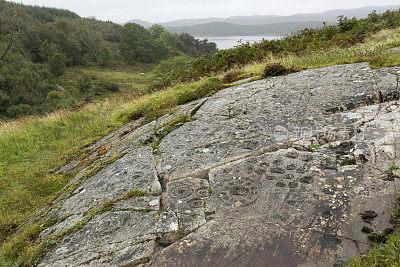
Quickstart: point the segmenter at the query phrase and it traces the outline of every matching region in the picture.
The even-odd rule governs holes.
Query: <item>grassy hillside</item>
[[[92,87],[88,86],[88,77],[80,76],[75,81],[74,88],[70,87],[64,90],[57,85],[64,82],[61,77],[65,73],[67,68],[84,68],[89,67],[108,68],[112,67],[125,68],[147,64],[156,64],[160,61],[176,56],[184,55],[188,57],[195,57],[208,52],[213,53],[216,49],[216,44],[205,41],[196,40],[193,36],[186,34],[179,35],[170,33],[157,24],[148,29],[132,23],[122,26],[109,21],[105,22],[90,18],[81,18],[76,14],[67,10],[23,5],[0,0],[0,119],[6,120],[27,115],[42,114],[64,108],[76,108],[82,101],[89,102],[102,98],[118,91],[116,86],[100,80],[94,81]],[[143,71],[149,71],[146,66]],[[79,79],[83,80],[78,84]]]
[[[79,94],[78,90],[76,87],[77,81],[83,77],[89,77],[93,88],[97,88],[102,84],[117,84],[119,89],[117,94],[116,92],[107,95],[101,94],[98,95],[98,100],[105,97],[129,99],[145,94],[149,92],[149,85],[153,80],[152,70],[154,69],[154,64],[142,64],[137,67],[123,66],[121,67],[105,68],[97,66],[89,67],[72,67],[67,69],[65,74],[59,79],[59,85],[71,92]]]
[[[252,46],[247,45],[233,49],[203,56],[192,61],[186,60],[165,61],[158,75],[165,88],[156,86],[148,87],[148,83],[153,79],[152,64],[133,67],[104,67],[92,66],[88,68],[73,66],[67,68],[65,73],[57,79],[64,89],[84,96],[86,92],[77,88],[77,84],[90,90],[104,84],[117,84],[121,91],[116,94],[104,95],[101,100],[96,100],[87,105],[83,102],[74,109],[63,109],[44,116],[35,115],[0,123],[0,265],[31,265],[37,262],[45,246],[37,242],[37,233],[46,226],[37,226],[18,231],[18,227],[63,188],[73,176],[56,174],[57,170],[72,159],[83,159],[85,155],[85,147],[112,131],[133,119],[142,118],[146,122],[170,112],[178,105],[206,96],[224,88],[227,84],[243,78],[260,79],[266,64],[280,63],[287,68],[297,70],[339,64],[367,61],[374,67],[391,66],[400,65],[400,54],[387,52],[386,49],[400,45],[400,11],[376,17],[374,14],[367,20],[358,21],[343,19],[340,24],[316,30],[303,31],[278,42],[263,43]],[[379,247],[371,253],[370,259],[377,259],[377,254],[382,258],[394,248],[399,246],[397,233],[388,243],[388,248]],[[173,71],[167,67],[173,65]],[[170,86],[165,83],[167,79]]]

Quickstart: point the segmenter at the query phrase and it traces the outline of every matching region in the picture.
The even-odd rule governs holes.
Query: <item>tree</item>
[[[100,47],[100,38],[98,34],[99,33],[89,31],[88,29],[84,28],[85,29],[81,29],[76,33],[78,42],[82,48],[84,54],[89,54],[92,60],[96,61],[98,56],[98,54]]]
[[[189,34],[185,33],[183,33],[179,35],[179,39],[181,42],[181,50],[187,54],[192,56],[196,56],[198,54],[196,53],[197,47],[197,41],[194,37]]]
[[[10,105],[11,107],[11,99],[7,93],[3,91],[0,90],[0,114],[5,112]]]
[[[47,62],[49,62],[52,56],[57,53],[61,53],[61,49],[60,46],[53,43],[48,42],[46,39],[41,45],[39,51],[40,49],[40,56]]]
[[[56,53],[52,55],[49,60],[49,64],[50,72],[56,76],[57,77],[61,76],[65,73],[66,67],[66,60],[65,55],[64,55],[61,53]]]
[[[25,23],[24,18],[26,14],[22,9],[14,7],[15,8],[7,7],[7,6],[2,10],[0,10],[0,36],[5,35],[7,39],[4,48],[2,52],[0,50],[0,60],[3,60],[15,42],[24,31],[25,31],[26,27]]]
[[[99,52],[98,60],[100,65],[103,67],[106,67],[109,63],[111,59],[111,54],[110,50],[106,47],[103,47]]]
[[[216,51],[217,47],[217,45],[216,44],[212,42],[208,42],[208,39],[203,39],[205,40],[200,40],[198,43],[198,47],[199,51],[203,54],[208,53],[212,53]]]
[[[154,61],[153,40],[150,34],[150,32],[143,27],[137,24],[133,23],[126,23],[121,32],[121,41],[120,46],[121,54],[124,58],[127,64],[131,64],[132,66],[136,62],[150,62]]]
[[[169,57],[170,51],[167,44],[163,39],[159,38],[154,41],[154,48],[155,60],[158,62],[167,58]]]
[[[151,35],[154,39],[156,39],[160,38],[161,34],[166,31],[163,26],[156,24],[152,25],[149,29],[149,31]]]
[[[189,69],[191,67],[190,65],[190,61],[187,57],[183,56],[179,56],[169,60],[165,60],[161,61],[155,69],[154,71],[155,77],[159,78],[163,78],[168,76],[169,75],[173,72],[177,72]]]

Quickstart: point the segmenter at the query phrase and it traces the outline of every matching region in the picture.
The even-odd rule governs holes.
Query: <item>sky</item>
[[[110,20],[119,23],[123,23],[133,19],[140,19],[155,23],[187,18],[225,17],[241,15],[290,15],[298,13],[307,13],[320,12],[332,9],[342,9],[357,8],[365,6],[382,6],[387,5],[400,4],[400,0],[291,0],[14,0],[14,2],[22,2],[23,4],[40,5],[68,9],[73,11],[84,17],[95,17],[101,20]]]

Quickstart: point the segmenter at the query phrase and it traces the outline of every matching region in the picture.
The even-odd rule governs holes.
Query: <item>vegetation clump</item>
[[[361,231],[366,234],[369,234],[373,232],[373,231],[370,227],[364,226],[363,227]]]
[[[372,233],[368,234],[368,238],[371,242],[379,244],[383,244],[387,242],[388,240],[389,235],[393,234],[394,230],[393,228],[386,228],[383,233]]]
[[[400,254],[400,231],[399,227],[400,217],[400,210],[396,209],[392,217],[392,222],[395,227],[393,228],[387,228],[381,233],[373,233],[369,227],[364,227],[362,232],[368,234],[368,238],[375,246],[368,252],[355,258],[350,260],[346,265],[352,267],[366,266],[364,267],[375,266],[398,266],[399,262]],[[370,220],[376,217],[374,213],[369,212],[363,216],[364,218]],[[400,204],[400,194],[397,199],[397,204]]]
[[[369,211],[366,211],[362,213],[361,214],[361,218],[364,222],[369,223],[370,223],[378,216],[377,213],[371,210],[367,210]]]
[[[262,77],[265,78],[272,76],[279,76],[283,75],[288,74],[294,71],[293,69],[290,69],[282,65],[281,62],[279,62],[277,63],[267,64],[264,69],[263,72]]]
[[[210,95],[223,88],[219,78],[213,77],[189,84],[185,85],[181,84],[160,92],[158,92],[149,97],[144,99],[133,107],[130,117],[132,119],[144,118],[144,123],[149,122],[171,111],[175,107],[189,102],[196,99]]]
[[[119,92],[120,89],[118,84],[106,82],[103,82],[101,85],[103,89],[107,90],[111,92]]]
[[[224,84],[230,84],[239,80],[243,78],[244,78],[244,71],[240,69],[232,69],[223,74],[222,79],[221,77],[221,82]]]
[[[399,165],[398,167],[397,164],[393,163],[393,165],[388,168],[390,169],[386,170],[386,174],[387,172],[388,174],[393,173],[400,170],[400,169]]]
[[[76,86],[79,91],[82,92],[89,92],[89,91],[92,87],[91,78],[89,76],[85,75],[86,76],[81,77],[78,81]]]

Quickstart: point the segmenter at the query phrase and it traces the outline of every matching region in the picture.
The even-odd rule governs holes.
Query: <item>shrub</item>
[[[93,79],[91,80],[95,80],[93,87],[93,90],[95,94],[99,95],[108,91],[114,93],[119,92],[120,87],[119,86],[118,84],[113,83],[102,80],[97,80]]]
[[[52,78],[52,74],[50,70],[46,68],[41,68],[43,69],[38,70],[38,73],[42,79],[47,80],[51,80]]]
[[[244,73],[242,70],[238,69],[233,69],[227,72],[223,75],[221,80],[223,84],[230,84],[241,79]]]
[[[0,113],[5,112],[10,105],[11,105],[11,99],[7,93],[3,91],[0,90]]]
[[[65,94],[63,92],[56,90],[52,90],[54,91],[51,91],[47,94],[46,98],[52,100],[60,100],[65,98]]]
[[[49,64],[50,72],[57,77],[61,76],[65,73],[66,67],[66,59],[64,55],[60,53],[54,53],[49,60]]]
[[[91,80],[89,76],[85,75],[78,80],[77,85],[77,89],[81,92],[88,92],[91,88],[92,87]]]
[[[103,84],[103,88],[111,92],[119,92],[119,86],[118,84],[110,83],[107,82]]]
[[[156,78],[149,84],[148,89],[149,92],[154,92],[162,90],[169,86],[171,86],[171,79],[166,79]]]
[[[99,52],[98,61],[101,66],[104,67],[108,66],[108,65],[110,61],[112,56],[110,51],[107,47],[103,47]]]
[[[6,112],[6,115],[10,118],[17,118],[26,115],[32,114],[32,109],[29,105],[25,104],[17,104],[19,105],[14,105],[8,108]]]
[[[287,74],[293,72],[293,70],[285,67],[279,62],[280,63],[267,64],[263,71],[263,73],[262,77],[264,78],[272,76],[278,76]]]
[[[182,72],[187,69],[190,68],[190,62],[188,58],[183,56],[179,56],[181,57],[175,57],[174,59],[161,61],[158,65],[154,71],[154,73],[155,77],[160,78],[164,78],[172,75],[173,74]]]
[[[57,104],[57,108],[61,109],[64,108],[72,108],[76,107],[77,103],[77,100],[74,98],[65,98],[67,99],[60,100]]]

